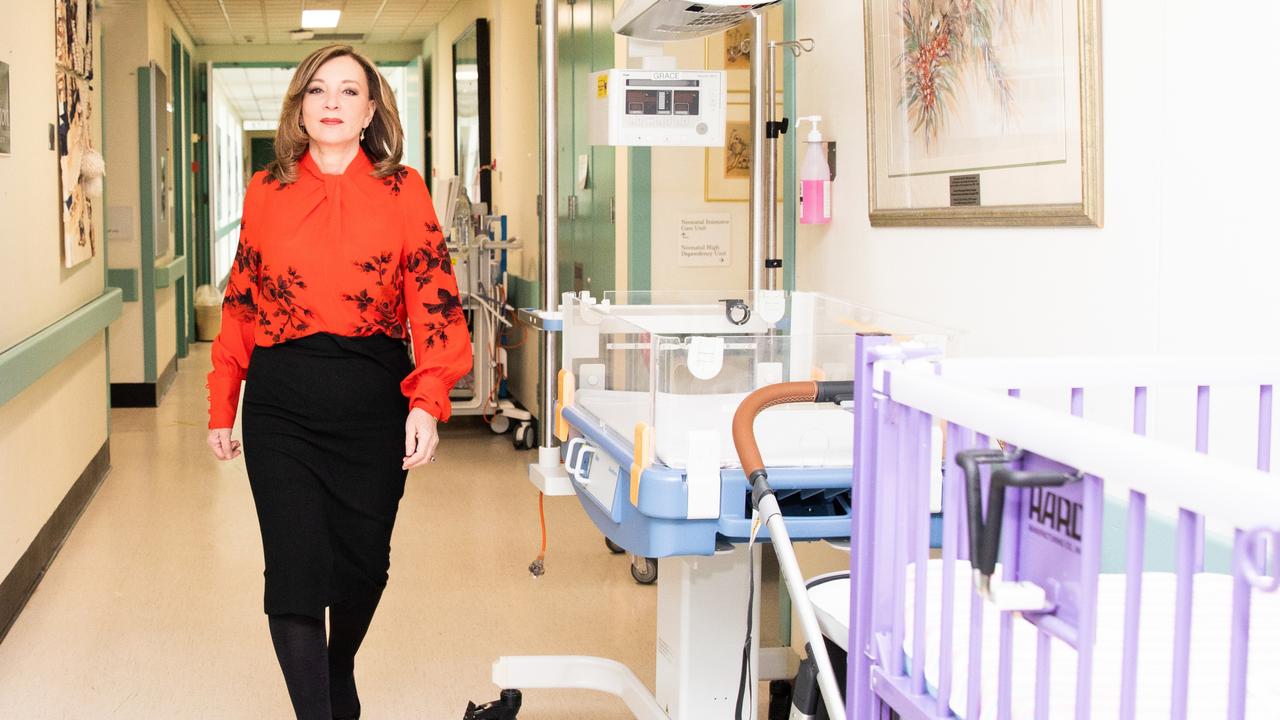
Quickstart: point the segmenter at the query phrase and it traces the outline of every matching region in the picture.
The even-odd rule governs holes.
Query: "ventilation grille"
[[[364,42],[366,35],[361,33],[316,33],[313,37],[305,42],[321,42],[344,43],[359,43]]]
[[[851,490],[847,488],[835,489],[820,489],[784,490],[775,488],[775,496],[784,517],[813,517],[836,518],[850,516],[852,505]],[[750,490],[746,494],[744,511],[747,518],[751,517]]]

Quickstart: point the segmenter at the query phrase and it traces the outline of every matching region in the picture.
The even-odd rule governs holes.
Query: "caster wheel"
[[[492,432],[499,435],[507,432],[511,427],[511,419],[503,415],[496,415],[489,421],[489,427]]]
[[[512,440],[514,448],[518,450],[524,449],[525,437],[527,434],[530,426],[525,423],[518,423],[514,431]]]
[[[636,556],[632,558],[631,573],[633,578],[637,583],[646,585],[655,583],[658,576],[658,567],[657,560],[653,558]]]
[[[625,552],[625,549],[618,545],[608,538],[606,537],[604,541],[607,548],[613,554],[621,554]]]
[[[537,429],[535,425],[526,422],[517,425],[513,438],[513,443],[516,449],[527,450],[537,447]]]

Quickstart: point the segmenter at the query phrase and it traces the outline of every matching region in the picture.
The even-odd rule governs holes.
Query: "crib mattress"
[[[1234,580],[1226,574],[1198,574],[1194,586],[1188,718],[1226,718],[1231,617]],[[1169,573],[1145,573],[1143,583],[1135,718],[1170,718],[1176,576]],[[1094,656],[1092,714],[1099,718],[1119,718],[1126,579],[1125,575],[1100,575],[1097,637]],[[1275,718],[1280,702],[1280,685],[1275,679],[1280,672],[1280,594],[1253,591],[1246,710],[1247,719]],[[958,718],[966,718],[969,665],[970,608],[972,575],[968,562],[955,562],[955,609],[951,708]],[[1034,718],[1038,628],[1016,616],[1013,623],[1012,718]],[[1077,651],[1056,639],[1051,642],[1049,719],[1074,720]],[[1000,613],[984,601],[980,719],[996,718],[999,653]],[[938,688],[942,560],[928,562],[928,611],[925,677],[930,690]],[[905,649],[909,673],[913,641],[914,565],[908,569]]]

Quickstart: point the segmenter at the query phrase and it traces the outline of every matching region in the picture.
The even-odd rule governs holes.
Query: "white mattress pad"
[[[1188,718],[1226,718],[1229,656],[1234,580],[1229,575],[1202,573],[1195,576],[1194,586]],[[1170,718],[1176,576],[1169,573],[1146,573],[1143,578],[1135,718]],[[1098,620],[1093,672],[1092,717],[1119,718],[1126,582],[1124,574],[1100,575],[1098,598]],[[1276,718],[1280,701],[1280,593],[1252,592],[1246,718]],[[958,717],[965,718],[969,680],[970,603],[972,596],[972,573],[968,562],[956,561],[951,709]],[[1034,718],[1038,628],[1017,616],[1013,617],[1012,718]],[[1074,720],[1076,700],[1076,650],[1054,638],[1051,642],[1049,719]],[[980,718],[996,718],[1001,616],[991,603],[983,602]],[[931,693],[938,687],[942,560],[930,560],[928,570],[925,679]],[[907,576],[905,645],[908,669],[913,642],[914,569],[911,565]]]

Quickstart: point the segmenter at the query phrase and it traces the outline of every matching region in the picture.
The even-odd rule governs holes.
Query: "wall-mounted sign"
[[[732,238],[731,214],[726,213],[691,213],[677,216],[674,222],[677,239],[678,256],[678,266],[703,266],[726,267],[730,264],[730,253]]]

